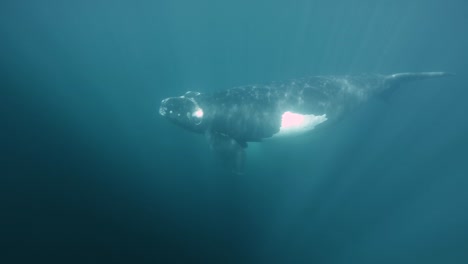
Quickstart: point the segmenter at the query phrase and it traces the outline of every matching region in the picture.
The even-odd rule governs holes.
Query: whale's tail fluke
[[[415,73],[398,73],[386,76],[385,79],[385,87],[388,88],[401,85],[402,84],[414,81],[428,79],[432,78],[436,78],[450,76],[456,75],[454,73],[442,72],[417,72]]]

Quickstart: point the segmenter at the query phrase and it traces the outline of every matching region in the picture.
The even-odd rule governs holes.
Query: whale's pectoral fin
[[[244,150],[247,146],[247,142],[239,142],[233,138],[226,134],[214,131],[210,131],[206,133],[207,138],[212,149],[215,153],[217,158],[223,166],[231,171],[236,174],[242,174],[244,170],[245,160],[245,150]]]

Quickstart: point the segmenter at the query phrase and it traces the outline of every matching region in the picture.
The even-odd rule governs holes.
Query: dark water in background
[[[211,263],[468,263],[468,103],[467,77],[468,53],[468,5],[463,1],[262,1],[161,1],[2,1],[0,5],[1,128],[0,227],[0,263],[34,262],[81,263]],[[250,145],[246,175],[234,177],[217,168],[204,138],[178,129],[157,116],[157,108],[162,98],[181,94],[187,90],[214,91],[239,85],[323,74],[385,73],[435,70],[456,71],[457,77],[413,83],[395,93],[388,101],[374,100],[328,130],[290,140]]]

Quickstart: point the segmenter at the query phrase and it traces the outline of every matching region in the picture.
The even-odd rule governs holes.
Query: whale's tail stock
[[[387,88],[395,86],[398,86],[402,84],[414,81],[422,80],[427,79],[437,78],[456,75],[454,73],[444,72],[412,72],[408,73],[399,73],[393,74],[386,76],[384,81],[385,83],[385,87]]]

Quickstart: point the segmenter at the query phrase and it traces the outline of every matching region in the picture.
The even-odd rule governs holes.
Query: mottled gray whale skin
[[[281,82],[273,82],[261,85],[250,85],[237,87],[210,94],[205,94],[190,91],[179,97],[170,97],[162,100],[159,111],[161,115],[176,124],[188,130],[206,135],[213,149],[235,171],[241,172],[245,155],[243,149],[247,147],[247,142],[256,142],[292,131],[291,127],[304,132],[312,130],[323,123],[333,122],[370,98],[384,92],[393,90],[405,83],[412,81],[446,76],[451,74],[443,72],[422,72],[420,73],[400,73],[388,75],[332,76],[318,76]]]

